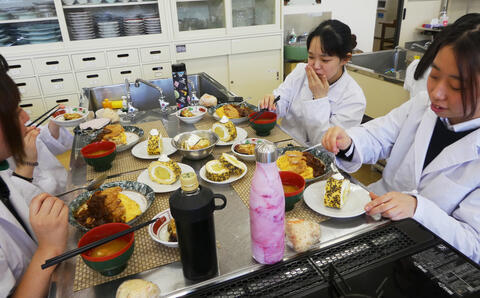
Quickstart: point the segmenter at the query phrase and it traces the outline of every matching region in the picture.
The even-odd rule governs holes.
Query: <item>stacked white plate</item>
[[[120,32],[120,26],[118,21],[111,20],[113,21],[97,21],[98,34],[100,38],[104,38],[117,37],[121,35]]]
[[[161,28],[160,18],[158,17],[151,17],[147,18],[144,18],[144,21],[145,33],[150,34],[157,34],[162,33]]]
[[[56,12],[55,7],[53,1],[51,2],[33,2],[35,13],[36,11],[37,17],[52,17],[56,16]]]
[[[14,19],[32,19],[37,18],[37,14],[33,11],[32,7],[11,7],[13,8],[8,8],[6,9]]]
[[[144,34],[144,23],[143,19],[133,18],[124,18],[123,23],[124,31],[124,35],[128,36],[139,35]]]
[[[70,37],[73,40],[81,40],[92,39],[96,38],[96,33],[93,19],[91,14],[88,10],[83,12],[75,12],[67,13],[67,22],[69,23]]]
[[[16,28],[17,39],[21,40],[25,43],[30,44],[47,43],[61,41],[61,35],[58,23],[40,23],[40,24],[20,26]]]
[[[10,39],[10,37],[6,31],[4,30],[6,29],[0,28],[0,46],[4,46],[9,43]]]

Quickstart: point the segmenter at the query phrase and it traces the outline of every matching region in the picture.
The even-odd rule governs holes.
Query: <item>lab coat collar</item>
[[[416,185],[418,185],[422,174],[423,166],[426,154],[433,132],[434,127],[436,122],[437,116],[434,112],[429,109],[426,113],[424,113],[419,126],[416,133],[415,138],[414,145],[415,155],[415,177]],[[431,163],[433,163],[434,159]]]

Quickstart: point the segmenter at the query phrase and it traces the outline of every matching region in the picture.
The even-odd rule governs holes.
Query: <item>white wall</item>
[[[440,10],[441,0],[437,0],[415,1],[410,0],[405,4],[406,12],[406,18],[402,21],[400,34],[399,45],[403,47],[405,42],[428,39],[428,36],[422,35],[420,30],[415,29],[425,23],[430,23],[432,18],[438,18]]]
[[[460,17],[466,14],[467,13],[480,13],[480,1],[476,0],[450,0],[449,3],[447,14],[449,17],[449,23],[452,23]]]

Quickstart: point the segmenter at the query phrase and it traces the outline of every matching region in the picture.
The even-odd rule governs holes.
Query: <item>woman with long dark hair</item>
[[[428,78],[427,90],[383,117],[375,119],[358,127],[345,130],[338,127],[331,128],[324,136],[322,142],[326,149],[337,154],[337,163],[343,169],[349,172],[354,172],[364,163],[374,163],[381,159],[388,159],[382,179],[368,187],[373,192],[372,201],[364,207],[368,215],[380,214],[385,217],[395,220],[411,217],[441,237],[476,262],[480,262],[480,181],[479,177],[480,163],[480,20],[467,25],[455,26],[442,33],[439,49],[431,64],[432,68]]]

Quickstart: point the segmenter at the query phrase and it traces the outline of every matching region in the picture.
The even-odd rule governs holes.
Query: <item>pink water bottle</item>
[[[256,168],[251,185],[250,200],[250,224],[252,253],[255,260],[262,264],[272,264],[282,260],[284,252],[284,241],[285,233],[284,229],[285,207],[285,201],[283,188],[276,162],[278,155],[276,146],[272,143],[266,142],[258,145],[255,150],[256,160]]]

